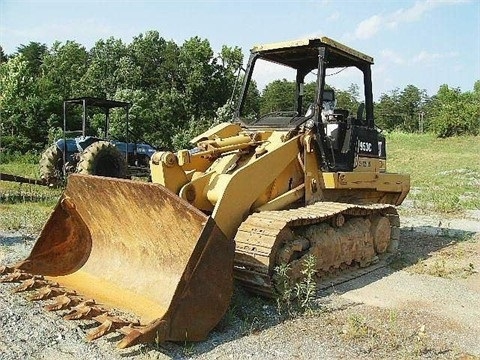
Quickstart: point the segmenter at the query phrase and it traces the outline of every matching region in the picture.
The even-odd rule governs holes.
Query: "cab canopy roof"
[[[327,37],[321,37],[319,38],[306,39],[253,46],[251,50],[251,54],[256,54],[261,58],[270,61],[289,66],[295,69],[301,69],[310,70],[318,67],[318,48],[322,46],[328,47],[327,62],[327,68],[358,66],[373,64],[374,60],[373,58]]]

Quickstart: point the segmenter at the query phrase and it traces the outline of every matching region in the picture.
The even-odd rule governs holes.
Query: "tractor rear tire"
[[[42,154],[39,164],[40,168],[40,177],[47,185],[52,186],[56,186],[60,184],[63,179],[63,155],[61,150],[54,144],[46,149]]]
[[[80,155],[80,159],[77,166],[77,173],[91,175],[119,178],[127,178],[127,166],[125,156],[111,143],[107,141],[98,141],[87,147]]]

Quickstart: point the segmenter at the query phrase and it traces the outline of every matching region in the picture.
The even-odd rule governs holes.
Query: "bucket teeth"
[[[0,275],[5,275],[11,273],[15,270],[15,268],[7,266],[0,266]]]
[[[90,341],[97,339],[109,333],[129,325],[133,323],[124,320],[117,317],[106,314],[101,315],[93,318],[93,319],[102,324],[97,327],[88,333],[87,334],[87,340]]]
[[[136,330],[142,329],[144,327],[141,325],[128,324],[128,325],[122,327],[118,329],[119,332],[125,335],[127,335]]]
[[[63,318],[67,320],[92,319],[98,316],[106,313],[108,311],[95,304],[95,300],[88,300],[81,303],[75,307],[67,314]]]
[[[22,284],[18,286],[14,289],[13,290],[14,293],[27,291],[39,288],[47,285],[50,283],[47,281],[42,279],[38,279],[35,276],[31,278],[24,281],[23,282]]]
[[[109,314],[107,309],[97,304],[94,299],[86,300],[74,291],[61,287],[58,283],[47,280],[42,276],[29,273],[14,267],[6,266],[0,266],[0,283],[5,282],[16,282],[21,284],[11,290],[15,293],[36,290],[28,299],[33,301],[53,299],[52,303],[45,305],[44,309],[48,311],[70,310],[62,317],[66,320],[93,320],[100,324],[95,328],[86,334],[87,341],[92,341],[112,332],[117,331],[125,335],[124,341],[118,345],[122,348],[137,343],[137,339],[143,338],[148,331],[146,331],[148,327],[141,325],[139,321],[134,322],[125,320]],[[123,342],[127,345],[122,346]]]
[[[17,269],[13,270],[15,271],[9,273],[5,276],[0,279],[0,282],[18,282],[32,278],[34,275],[27,273]],[[38,277],[36,278],[40,278],[42,277]]]
[[[54,284],[50,284],[46,286],[39,289],[36,294],[30,297],[29,300],[34,301],[50,299],[61,295],[76,295],[76,293],[72,291],[68,291],[65,289],[61,288]]]
[[[118,348],[124,348],[142,343],[150,342],[154,341],[158,342],[162,342],[166,340],[168,329],[168,322],[159,318],[146,325],[139,326],[135,324],[131,324],[120,329],[120,332],[126,335],[117,345]]]
[[[55,303],[44,306],[46,307],[43,308],[48,311],[56,311],[60,310],[69,309],[79,304],[84,300],[82,297],[74,295],[63,294],[54,298]]]

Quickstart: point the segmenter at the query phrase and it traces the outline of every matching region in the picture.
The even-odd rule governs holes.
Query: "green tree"
[[[5,53],[2,46],[0,44],[0,64],[4,63],[8,61],[8,57]]]
[[[88,67],[89,54],[83,46],[74,41],[68,41],[64,43],[55,42],[52,46],[48,54],[45,55],[41,68],[42,76],[37,80],[38,92],[38,108],[37,121],[44,126],[46,130],[63,127],[63,110],[62,106],[65,99],[79,97],[85,95],[82,85],[82,79],[87,71]],[[48,141],[46,135],[44,141]]]
[[[218,108],[222,107],[229,99],[235,82],[235,73],[244,61],[240,48],[224,47],[216,57],[208,41],[195,37],[186,41],[180,47],[172,41],[166,41],[154,30],[135,37],[131,44],[127,45],[127,52],[116,61],[115,78],[117,86],[115,94],[116,99],[127,101],[133,104],[130,113],[130,129],[134,137],[140,137],[158,147],[167,148],[181,144],[196,131],[204,128],[203,124],[213,122]],[[112,132],[121,137],[122,118],[114,115],[112,119]]]
[[[127,47],[121,40],[111,37],[106,40],[101,39],[96,42],[94,47],[89,51],[88,58],[88,66],[84,75],[81,80],[81,85],[82,93],[86,96],[91,96],[103,98],[113,98],[118,88],[122,88],[123,82],[130,80],[124,76],[119,76],[118,69],[124,69],[129,64],[125,64],[127,52]]]
[[[36,76],[40,75],[40,69],[43,62],[44,57],[48,54],[48,49],[46,45],[38,42],[31,42],[27,45],[20,45],[17,50],[17,53],[22,55],[27,64],[28,69],[31,75],[32,76]]]
[[[261,103],[261,95],[256,82],[252,79],[250,82],[247,92],[244,107],[242,112],[242,116],[249,119],[258,117],[260,113]],[[243,83],[244,76],[240,76],[239,83]],[[238,104],[239,99],[237,99]]]
[[[218,59],[214,58],[214,54],[208,40],[195,37],[184,42],[180,49],[179,58],[179,65],[181,76],[183,80],[183,92],[186,99],[187,121],[191,118],[198,119],[203,116],[213,118],[217,108],[225,104],[228,99],[230,94],[225,94],[225,84],[223,80],[224,73],[223,72],[224,68],[218,64]]]
[[[315,101],[316,89],[316,83],[314,82],[309,82],[311,83],[306,83],[304,86],[304,99],[303,101],[306,106],[307,106]]]
[[[474,91],[462,93],[459,88],[450,88],[445,84],[440,87],[433,100],[433,110],[431,122],[431,128],[438,137],[447,137],[466,134],[475,135],[480,135],[480,85],[478,81],[474,84]]]
[[[390,91],[390,94],[385,94],[385,93],[381,95],[379,101],[374,108],[374,112],[377,126],[385,130],[393,130],[400,127],[403,122],[403,117],[400,109],[399,102],[399,88]]]
[[[121,57],[118,61],[115,72],[115,78],[117,82],[116,91],[123,89],[127,89],[134,90],[138,88],[142,74],[142,70],[134,61],[132,57],[127,54],[127,55]]]
[[[389,94],[382,94],[379,101],[375,107],[375,113],[376,123],[381,129],[389,130],[400,129],[404,131],[413,132],[418,131],[420,114],[425,113],[429,102],[429,99],[425,90],[421,90],[413,85],[408,85],[401,91],[397,88],[389,92]]]
[[[68,41],[64,44],[57,42],[54,43],[48,55],[44,56],[44,62],[42,66],[43,75],[42,80],[43,91],[58,95],[59,99],[64,99],[81,96],[83,95],[83,90],[79,85],[82,78],[87,71],[89,55],[85,48],[81,45],[74,41]]]
[[[348,110],[350,114],[356,117],[358,108],[360,104],[359,99],[360,98],[359,91],[359,86],[352,83],[347,90],[334,89],[337,101],[337,108],[342,109]]]
[[[237,47],[230,47],[223,45],[221,51],[213,61],[213,65],[215,68],[216,75],[219,80],[216,83],[217,88],[215,92],[218,99],[216,103],[218,109],[228,104],[232,110],[238,102],[238,98],[241,87],[241,75],[243,59],[241,48]],[[230,119],[231,122],[233,116]]]
[[[0,93],[0,116],[2,128],[2,146],[9,151],[16,150],[23,150],[23,147],[18,144],[25,141],[20,136],[19,123],[21,119],[21,108],[18,103],[20,98],[24,97],[28,94],[31,87],[30,77],[28,75],[28,64],[22,55],[16,55],[7,62],[0,64],[0,89],[2,89]]]
[[[9,151],[19,151],[23,152],[40,149],[43,145],[43,138],[46,134],[47,129],[45,124],[38,120],[39,110],[39,102],[38,87],[34,77],[32,75],[30,65],[26,60],[22,54],[17,54],[7,62],[0,65],[0,87],[2,90],[0,96],[0,118],[2,122],[2,146]]]
[[[263,90],[261,98],[260,111],[260,116],[271,112],[282,111],[295,111],[295,106],[296,102],[295,95],[295,84],[293,81],[289,81],[285,79],[280,80],[276,80],[266,85],[265,89]]]
[[[401,93],[399,98],[401,111],[404,117],[404,122],[402,127],[404,131],[411,132],[416,132],[419,128],[419,116],[423,109],[427,98],[426,91],[419,89],[413,85],[407,85]]]
[[[135,87],[145,90],[152,89],[157,89],[163,87],[177,86],[178,80],[176,73],[178,66],[178,46],[172,41],[167,41],[159,35],[158,31],[149,31],[136,36],[133,40],[127,47],[129,57],[131,58],[133,66],[141,70],[140,73],[134,73],[141,76],[137,79],[132,79]]]
[[[42,148],[45,140],[48,129],[45,113],[46,108],[39,80],[42,75],[42,68],[45,58],[48,54],[47,45],[36,42],[31,42],[27,45],[21,45],[14,56],[19,61],[14,61],[13,65],[18,71],[11,72],[7,70],[5,76],[10,77],[10,84],[16,84],[9,87],[7,98],[10,97],[5,105],[9,114],[5,120],[11,124],[10,129],[16,132],[16,139],[12,143],[10,150],[18,150],[23,152],[31,150],[38,150]]]

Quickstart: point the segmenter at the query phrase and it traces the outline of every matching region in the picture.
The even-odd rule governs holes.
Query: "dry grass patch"
[[[467,237],[462,241],[457,241],[446,247],[431,253],[429,257],[419,261],[406,269],[408,271],[412,273],[425,274],[445,278],[466,278],[479,272],[480,266],[480,235],[479,234]]]
[[[433,317],[429,314],[422,312],[421,308],[417,310],[397,309],[387,309],[371,307],[364,305],[360,305],[324,314],[319,324],[324,332],[333,332],[331,338],[327,341],[337,341],[336,348],[341,350],[342,356],[359,359],[407,359],[420,358],[457,359],[463,353],[445,333],[449,331],[455,331],[449,323],[442,319]]]

